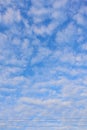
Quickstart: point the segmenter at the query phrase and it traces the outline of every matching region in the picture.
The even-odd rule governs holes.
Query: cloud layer
[[[19,1],[15,0],[0,0],[0,128],[4,130],[36,130],[44,130],[44,128],[47,130],[66,130],[87,130],[87,124],[86,126],[87,116],[87,54],[87,21],[87,0],[51,0],[47,1],[41,0],[23,0]]]

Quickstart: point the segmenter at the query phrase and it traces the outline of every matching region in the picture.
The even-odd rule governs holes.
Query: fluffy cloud
[[[14,9],[10,8],[8,8],[5,13],[6,14],[2,14],[0,15],[1,19],[0,17],[0,23],[2,23],[3,25],[3,23],[7,25],[9,24],[13,24],[15,22],[20,22],[21,18],[20,11],[18,10],[15,11]]]

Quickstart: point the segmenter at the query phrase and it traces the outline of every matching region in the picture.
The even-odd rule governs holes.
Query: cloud
[[[57,33],[56,40],[56,42],[60,44],[60,45],[63,44],[67,44],[65,45],[69,44],[72,44],[72,42],[75,42],[76,32],[77,31],[75,25],[72,23],[70,23],[65,29]]]
[[[18,10],[15,11],[14,9],[10,8],[8,8],[5,13],[6,14],[1,14],[1,20],[0,21],[3,25],[3,23],[7,25],[9,24],[13,24],[15,22],[20,22],[21,18],[20,11]],[[16,16],[16,20],[15,18]]]
[[[58,1],[53,2],[55,1],[52,1],[45,3],[42,1],[38,1],[36,5],[33,0],[32,2],[32,6],[28,13],[28,14],[32,19],[32,28],[33,32],[37,35],[51,35],[57,27],[63,23],[67,20],[67,16],[65,12],[64,14],[64,10],[61,10],[60,7],[62,7],[63,9],[63,7],[66,3],[67,1],[66,0],[64,1],[61,2],[61,1],[56,2]]]
[[[65,8],[67,5],[68,0],[57,0],[59,1],[55,0],[53,3],[53,7],[56,9]]]
[[[76,19],[77,24],[78,24],[84,27],[85,25],[86,27],[86,21],[85,23],[87,13],[86,12],[87,9],[86,6],[81,6],[81,7],[78,12],[74,17],[75,21]]]
[[[83,51],[84,49],[86,52],[87,48],[87,43],[85,43],[81,46]]]
[[[31,64],[35,64],[42,61],[48,57],[49,57],[50,54],[51,56],[51,51],[49,49],[42,47],[41,46],[38,50],[38,52],[35,57],[32,58],[31,63]]]
[[[43,130],[44,129],[49,130],[53,129],[68,130],[68,129],[73,130],[73,129],[78,130],[86,130],[87,102],[87,76],[86,71],[87,65],[86,42],[87,44],[86,27],[86,8],[85,1],[81,2],[80,0],[52,0],[44,2],[44,0],[38,0],[37,2],[34,0],[20,1],[22,2],[6,0],[4,2],[1,0],[0,3],[1,8],[0,11],[0,120],[0,126],[3,130],[5,129],[10,130],[19,129],[23,130],[34,129],[38,130],[39,129]]]

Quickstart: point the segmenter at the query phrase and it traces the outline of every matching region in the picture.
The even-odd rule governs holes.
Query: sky
[[[87,0],[0,0],[0,130],[63,130],[87,130]]]

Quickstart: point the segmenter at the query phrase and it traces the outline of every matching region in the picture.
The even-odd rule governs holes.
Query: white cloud
[[[21,40],[18,38],[14,38],[12,42],[12,44],[16,45],[20,45],[21,44]]]
[[[2,33],[0,33],[0,46],[2,46],[3,47],[6,43],[7,39],[7,35]]]
[[[87,50],[87,43],[85,43],[80,47],[84,50]]]
[[[32,58],[31,63],[31,64],[35,64],[41,62],[41,61],[47,59],[45,58],[49,57],[49,54],[50,56],[52,52],[48,49],[43,47],[40,47],[38,50],[38,52],[35,57]]]
[[[0,4],[2,4],[6,6],[7,5],[11,3],[11,0],[4,0],[6,1],[0,0]]]
[[[14,9],[10,8],[8,8],[4,14],[1,14],[1,17],[0,22],[6,24],[6,25],[13,24],[15,22],[20,22],[21,18],[21,15],[19,10],[17,10],[15,11]]]
[[[74,24],[72,23],[70,23],[66,28],[61,31],[58,32],[56,36],[56,42],[59,44],[65,44],[69,43],[69,44],[74,40],[76,32],[76,28]]]
[[[61,1],[57,1],[53,2],[55,1],[50,1],[49,4],[50,6],[49,7],[47,6],[48,7],[45,6],[43,1],[42,1],[35,3],[37,4],[33,3],[31,8],[28,13],[28,15],[32,17],[33,21],[32,22],[32,28],[33,32],[37,35],[51,35],[53,32],[57,27],[58,26],[65,22],[67,18],[67,16],[65,12],[63,12],[65,11],[60,9],[62,8],[55,8],[55,6],[56,5],[59,7],[67,2],[66,0],[62,1],[61,3]],[[43,24],[43,22],[46,23],[48,22],[45,20],[50,20],[50,22],[46,25]],[[54,2],[55,4],[54,6]]]
[[[66,5],[68,1],[69,0],[55,0],[53,3],[53,8],[56,9],[62,9],[60,8],[66,7]]]
[[[49,107],[48,108],[52,106],[53,105],[60,105],[62,107],[70,105],[72,103],[69,101],[64,101],[60,102],[62,101],[58,99],[51,99],[45,100],[41,99],[43,100],[39,99],[35,99],[27,97],[24,97],[20,98],[18,102],[25,103],[25,104],[29,104],[40,105],[45,107]]]
[[[86,12],[87,8],[86,6],[81,6],[78,12],[73,18],[75,21],[76,19],[77,24],[84,26],[86,26],[87,25],[86,22],[86,14],[87,16]]]
[[[73,5],[73,1],[63,0],[52,0],[44,2],[44,0],[37,0],[39,1],[32,0],[30,9],[26,13],[26,10],[21,10],[25,8],[25,4],[23,5],[22,1],[17,4],[13,2],[15,1],[5,0],[4,2],[1,0],[0,4],[3,4],[7,8],[1,16],[0,22],[5,24],[7,28],[4,30],[2,26],[2,33],[0,33],[0,87],[0,118],[5,119],[2,121],[6,124],[4,129],[19,129],[23,130],[34,129],[38,130],[39,129],[43,130],[45,128],[46,130],[57,129],[63,130],[67,129],[74,130],[72,129],[79,130],[86,130],[87,129],[79,124],[86,122],[87,110],[87,87],[86,89],[87,84],[86,65],[87,57],[83,50],[87,51],[86,42],[84,42],[84,28],[77,26],[76,22],[80,25],[86,26],[85,20],[86,18],[82,15],[86,15],[86,6],[77,9],[77,5],[72,9],[74,16],[69,20],[73,21],[68,24],[68,17],[71,17],[68,12],[69,4]],[[82,52],[76,51],[76,48],[72,47],[71,43],[75,43],[77,34],[79,38],[77,40],[84,44],[80,46]],[[40,123],[41,119],[46,121],[41,123],[41,125],[61,125],[58,127],[49,127],[39,128]],[[51,50],[49,44],[56,44],[57,48]],[[27,128],[30,123],[36,126],[37,124],[37,128]],[[60,120],[59,124],[54,121],[53,119]],[[16,126],[12,126],[9,120],[13,122]],[[20,27],[14,23],[19,23],[21,20]],[[40,35],[45,38],[40,38],[36,35]],[[51,36],[55,33],[57,38]],[[74,127],[73,122],[78,126]],[[54,39],[55,39],[57,43],[53,43]],[[55,122],[49,122],[49,119]],[[5,128],[7,124],[9,127]],[[7,7],[8,4],[11,7]],[[78,0],[76,1],[78,4]],[[33,75],[31,74],[33,71]]]

